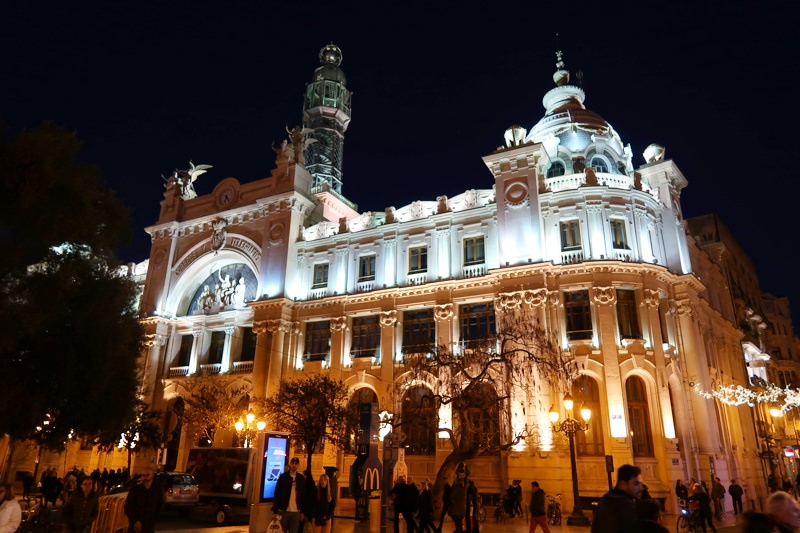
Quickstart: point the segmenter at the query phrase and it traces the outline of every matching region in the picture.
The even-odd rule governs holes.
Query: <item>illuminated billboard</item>
[[[274,498],[277,481],[279,477],[285,470],[287,465],[289,446],[289,440],[288,435],[272,434],[267,434],[265,451],[263,459],[262,477],[260,487],[259,498],[261,502],[272,501]]]

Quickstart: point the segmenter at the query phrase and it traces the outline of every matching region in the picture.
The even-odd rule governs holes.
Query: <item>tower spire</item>
[[[346,87],[346,78],[339,66],[342,60],[342,51],[332,43],[323,47],[318,55],[322,65],[315,70],[312,82],[307,85],[303,109],[303,126],[312,131],[308,134],[316,141],[307,145],[305,153],[306,168],[313,177],[313,192],[321,191],[325,185],[341,195],[342,181],[342,167],[344,134],[351,119],[351,93]]]

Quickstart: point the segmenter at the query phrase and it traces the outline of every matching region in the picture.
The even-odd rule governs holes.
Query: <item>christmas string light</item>
[[[707,399],[715,398],[722,403],[733,406],[746,405],[753,407],[757,403],[765,403],[777,406],[783,413],[800,406],[800,389],[792,389],[791,387],[781,388],[769,382],[763,389],[756,390],[738,385],[719,385],[716,390],[708,391],[703,390],[699,384],[695,384],[693,388],[696,393]]]

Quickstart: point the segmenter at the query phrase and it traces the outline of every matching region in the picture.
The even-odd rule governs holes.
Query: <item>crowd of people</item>
[[[113,487],[129,480],[130,475],[127,467],[115,469],[96,469],[88,474],[81,468],[74,467],[61,477],[56,468],[45,469],[39,479],[38,489],[45,507],[52,503],[54,507],[58,504],[66,504],[75,491],[82,483],[84,479],[90,479],[92,483],[92,489],[99,494],[109,493]],[[29,498],[34,493],[35,477],[29,472],[23,479],[23,498]]]

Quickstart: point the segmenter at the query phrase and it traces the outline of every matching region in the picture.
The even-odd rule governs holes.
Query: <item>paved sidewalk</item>
[[[481,524],[480,529],[481,533],[529,533],[529,524],[525,522],[524,516],[512,519],[508,519],[505,523],[497,523],[491,518]],[[229,526],[170,530],[157,528],[160,533],[246,533],[250,530],[247,524]],[[360,522],[350,518],[336,517],[331,533],[370,533],[369,522]],[[565,521],[562,526],[550,526],[551,533],[589,533],[590,527],[567,526]],[[718,533],[734,533],[739,530],[731,516],[725,522],[715,522]],[[663,522],[671,533],[677,533],[676,526],[678,518],[674,515],[664,515]],[[453,533],[452,520],[446,519],[442,533]],[[393,524],[389,521],[385,533],[393,533]],[[405,532],[405,527],[401,527],[401,533]]]

